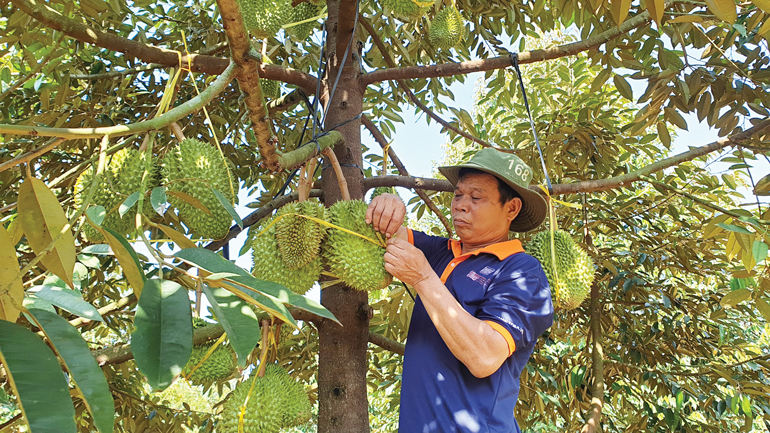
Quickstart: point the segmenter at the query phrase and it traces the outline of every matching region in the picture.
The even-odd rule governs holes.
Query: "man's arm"
[[[379,231],[384,234],[389,238],[394,236],[403,239],[407,239],[407,231],[403,224],[404,218],[406,214],[406,209],[404,203],[397,195],[393,194],[385,193],[374,198],[369,205],[365,217],[365,223],[372,224],[374,229]]]
[[[438,276],[433,270],[422,252],[404,239],[396,237],[389,239],[385,256],[385,269],[397,278],[413,287],[420,296],[428,314],[442,338],[456,358],[462,362],[475,377],[486,377],[498,370],[509,354],[509,346],[505,338],[489,324],[473,316],[464,309],[449,291]]]

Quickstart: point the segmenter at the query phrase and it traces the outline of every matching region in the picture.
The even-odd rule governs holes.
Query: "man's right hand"
[[[365,217],[366,224],[372,224],[374,229],[384,233],[388,239],[397,234],[402,226],[406,212],[405,204],[397,195],[386,193],[373,198],[369,205]]]

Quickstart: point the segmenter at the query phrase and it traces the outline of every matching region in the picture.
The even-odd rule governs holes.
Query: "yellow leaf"
[[[757,298],[755,302],[757,308],[767,322],[770,322],[770,306],[766,301],[761,298]]]
[[[73,288],[73,273],[76,260],[76,251],[72,232],[67,230],[59,236],[63,228],[69,224],[64,212],[55,195],[40,179],[30,178],[23,183],[19,189],[18,209],[22,227],[31,248],[38,255],[52,244],[54,239],[59,238],[52,249],[41,257],[40,261],[46,269],[60,278],[69,286]]]
[[[664,0],[646,0],[646,8],[649,12],[652,19],[660,26],[663,16],[664,9],[665,7]]]
[[[767,20],[760,28],[757,33],[763,36],[769,32],[770,32],[770,20]]]
[[[631,4],[631,0],[610,0],[611,12],[614,20],[619,27],[622,22],[624,22],[629,12]]]
[[[156,226],[178,246],[183,249],[190,248],[196,248],[197,245],[183,234],[172,228],[164,225],[159,224]]]
[[[751,1],[754,5],[765,13],[770,14],[770,0],[751,0]]]
[[[173,196],[182,200],[194,207],[202,211],[208,215],[213,216],[211,212],[206,205],[205,205],[198,199],[188,194],[177,191],[168,190],[165,194]]]
[[[19,218],[15,218],[8,226],[8,234],[10,235],[11,241],[14,246],[20,241],[24,233],[21,225],[21,221]]]
[[[14,245],[9,234],[1,224],[0,227],[0,319],[13,322],[19,317],[20,311],[15,307],[22,305],[24,295],[24,291],[18,262]]]
[[[669,23],[699,23],[703,22],[703,18],[701,16],[697,15],[681,15],[667,21]]]
[[[735,4],[734,0],[705,0],[709,10],[719,19],[734,25],[737,18],[736,4]]]
[[[750,290],[746,288],[735,290],[725,295],[720,301],[720,305],[725,308],[731,308],[744,301],[750,298],[751,294]]]
[[[135,252],[125,238],[116,236],[115,232],[107,229],[99,229],[110,246],[118,261],[123,269],[123,273],[130,286],[134,289],[137,299],[141,297],[141,292],[145,282],[145,277],[142,271]]]

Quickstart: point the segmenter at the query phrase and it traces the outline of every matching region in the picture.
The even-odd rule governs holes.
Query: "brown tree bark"
[[[369,319],[368,294],[339,284],[323,289],[321,303],[337,317],[343,326],[327,320],[318,324],[319,336],[319,360],[318,383],[319,408],[318,433],[356,432],[361,433],[370,432],[369,424],[366,380],[367,372],[367,347]],[[334,150],[350,189],[351,199],[363,199],[362,181],[361,122],[357,117],[361,114],[363,106],[363,92],[358,83],[360,72],[358,68],[358,46],[353,30],[357,13],[355,0],[328,0],[328,11],[326,51],[328,55],[328,69],[325,77],[329,100],[324,127],[327,131],[347,121],[336,129],[344,136],[344,145],[337,146]],[[326,207],[341,200],[341,194],[334,171],[326,160],[321,174]],[[338,86],[332,95],[332,87],[339,71],[341,72]]]

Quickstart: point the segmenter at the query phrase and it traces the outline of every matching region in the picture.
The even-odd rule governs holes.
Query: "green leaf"
[[[135,205],[141,196],[141,192],[135,192],[128,196],[128,197],[119,207],[119,214],[121,218]]]
[[[106,211],[103,206],[97,205],[98,206],[93,206],[86,209],[85,213],[87,217],[93,224],[97,226],[101,226],[106,216]]]
[[[189,359],[192,348],[192,320],[189,297],[186,290],[177,283],[169,280],[149,279],[145,284],[138,302],[134,322],[134,330],[131,336],[132,351],[138,368],[147,378],[150,385],[156,390],[162,390],[169,386],[174,378],[181,373],[182,369]]]
[[[40,255],[62,231],[64,227],[69,225],[68,221],[58,199],[42,180],[34,178],[29,178],[19,187],[18,209],[19,215],[28,243],[36,255]],[[52,250],[42,256],[40,261],[46,269],[66,282],[68,286],[73,287],[73,274],[76,257],[74,238],[70,230],[66,230],[59,238]]]
[[[84,300],[80,294],[75,291],[54,286],[45,286],[37,286],[40,290],[34,293],[35,296],[46,301],[75,315],[96,321],[104,321],[96,308]]]
[[[44,310],[32,309],[28,311],[45,334],[71,374],[73,381],[80,392],[98,430],[103,433],[113,431],[114,417],[115,408],[113,399],[105,376],[79,331],[71,325],[62,317]]]
[[[723,223],[718,223],[717,226],[718,226],[726,230],[727,230],[738,233],[749,234],[753,234],[753,233],[746,229],[742,227],[736,225]]]
[[[750,298],[751,292],[748,288],[743,288],[727,293],[720,301],[720,305],[725,308],[731,308],[744,301]]]
[[[21,313],[18,307],[23,303],[24,293],[23,282],[15,249],[10,236],[1,223],[0,226],[0,294],[0,320],[6,320],[14,323]]]
[[[165,191],[165,187],[161,186],[154,188],[151,192],[150,200],[152,208],[161,216],[163,216],[168,207],[167,198]]]
[[[633,91],[629,83],[625,79],[625,78],[619,75],[614,75],[613,79],[615,86],[620,94],[625,98],[631,101],[635,100],[633,96]]]
[[[109,228],[103,228],[102,232],[112,251],[123,269],[123,273],[127,280],[134,290],[135,293],[139,299],[142,293],[142,289],[145,283],[146,278],[143,272],[137,255],[135,251],[125,238]]]
[[[736,5],[734,0],[705,0],[709,10],[719,19],[731,24],[735,23],[737,16]]]
[[[105,244],[97,244],[93,245],[90,245],[82,249],[81,253],[85,254],[104,255],[113,255],[112,250],[109,245]]]
[[[267,281],[260,280],[254,277],[246,271],[228,260],[209,250],[201,248],[189,249],[178,251],[175,256],[185,261],[212,273],[231,272],[240,276],[226,279],[254,290],[246,292],[259,302],[271,301],[265,307],[273,305],[271,313],[281,313],[275,315],[296,327],[296,323],[289,313],[281,303],[287,303],[298,308],[332,320],[339,323],[335,316],[321,305],[303,296],[298,295],[282,285]],[[259,297],[264,295],[264,299]],[[289,316],[285,318],[280,316]]]
[[[220,192],[213,188],[211,188],[214,194],[222,205],[228,212],[235,221],[238,226],[243,230],[243,223],[240,217],[235,210],[232,205],[226,197]]]
[[[260,329],[259,320],[250,306],[245,302],[227,290],[219,288],[213,288],[203,285],[203,290],[211,306],[214,313],[226,332],[230,343],[238,357],[239,365],[245,367],[247,357],[258,343],[260,336]]]
[[[761,241],[755,240],[752,247],[752,253],[754,258],[757,263],[759,263],[766,259],[768,254],[768,245]]]
[[[11,380],[8,382],[19,400],[23,415],[29,425],[31,433],[75,433],[77,430],[75,422],[75,412],[69,392],[69,388],[56,357],[42,340],[28,329],[10,322],[0,320],[0,362]]]

